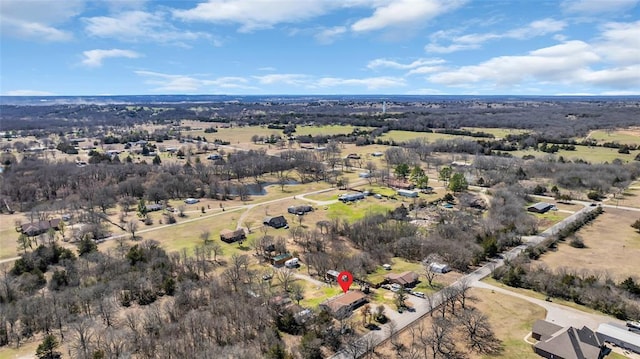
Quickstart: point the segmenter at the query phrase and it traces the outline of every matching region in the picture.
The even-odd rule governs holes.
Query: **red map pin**
[[[353,278],[352,274],[348,271],[343,271],[337,276],[337,281],[345,294],[348,291],[350,287],[353,282]]]

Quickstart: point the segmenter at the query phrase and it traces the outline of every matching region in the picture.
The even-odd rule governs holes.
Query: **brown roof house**
[[[330,299],[320,304],[321,308],[327,311],[337,318],[346,318],[352,313],[352,311],[368,301],[365,294],[359,291],[348,291],[346,293]]]
[[[36,223],[30,223],[21,225],[20,230],[23,233],[29,236],[36,236],[42,233],[46,233],[49,229],[60,230],[60,225],[61,219],[51,219],[51,220],[35,222]]]
[[[542,320],[540,320],[534,323],[532,333],[533,338],[539,338],[539,342],[533,345],[534,352],[545,358],[554,359],[601,359],[605,357],[606,348],[600,341],[594,332],[586,326],[580,329],[569,326],[564,328]]]
[[[220,231],[220,239],[225,242],[228,243],[232,243],[237,241],[241,241],[247,238],[244,229],[240,228],[233,231],[228,229],[224,229]]]
[[[404,287],[412,287],[416,285],[419,279],[419,275],[412,271],[408,271],[399,274],[395,273],[386,274],[385,278],[388,283],[396,284],[400,285]]]

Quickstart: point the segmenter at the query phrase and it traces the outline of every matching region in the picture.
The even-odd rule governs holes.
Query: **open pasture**
[[[555,269],[563,267],[575,270],[586,270],[606,273],[618,282],[630,276],[638,276],[638,264],[636,259],[640,257],[640,234],[629,226],[640,217],[640,212],[609,208],[606,208],[604,213],[598,217],[595,221],[579,230],[576,234],[583,239],[586,248],[575,248],[570,246],[568,242],[561,242],[556,251],[545,253],[539,260],[550,268]]]

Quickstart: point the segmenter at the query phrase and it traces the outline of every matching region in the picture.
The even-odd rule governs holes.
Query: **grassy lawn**
[[[544,214],[527,212],[528,213],[536,218],[538,225],[540,231],[543,231],[555,224],[560,222],[565,218],[571,215],[571,214],[565,212],[555,211],[548,211]],[[529,206],[533,204],[533,203],[526,205]]]
[[[0,359],[16,359],[35,358],[35,354],[38,346],[41,342],[41,338],[35,337],[39,339],[29,339],[32,340],[27,342],[22,343],[19,348],[11,347],[0,347]],[[59,352],[63,352],[63,348],[59,348]]]
[[[212,216],[204,219],[186,223],[181,223],[181,219],[178,217],[178,223],[161,229],[140,234],[143,239],[153,239],[159,242],[164,249],[169,252],[175,251],[179,251],[184,248],[190,250],[194,247],[203,243],[199,236],[205,231],[209,231],[211,240],[219,240],[219,233],[223,228],[236,229],[237,221],[241,213],[239,212],[224,212],[219,215]],[[226,247],[230,246],[237,248],[237,244],[229,245],[223,243],[226,250],[225,256],[230,255],[232,251]],[[183,220],[193,219],[199,216],[204,216],[201,213],[196,215],[192,215]]]
[[[297,281],[304,285],[304,299],[300,300],[300,305],[306,308],[318,308],[319,304],[320,304],[328,299],[338,295],[342,293],[342,289],[337,285],[331,287],[327,286],[318,287],[311,283],[301,280]]]
[[[330,218],[337,218],[344,219],[350,222],[362,219],[369,214],[383,214],[397,206],[396,204],[387,202],[386,203],[378,202],[378,200],[373,198],[363,200],[345,203],[339,202],[328,206],[327,215]]]

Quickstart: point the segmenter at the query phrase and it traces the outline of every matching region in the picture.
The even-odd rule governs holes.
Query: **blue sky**
[[[640,95],[640,0],[518,0],[207,0],[196,1],[108,0],[0,0],[0,95],[121,95],[144,94],[373,94],[573,95]]]

